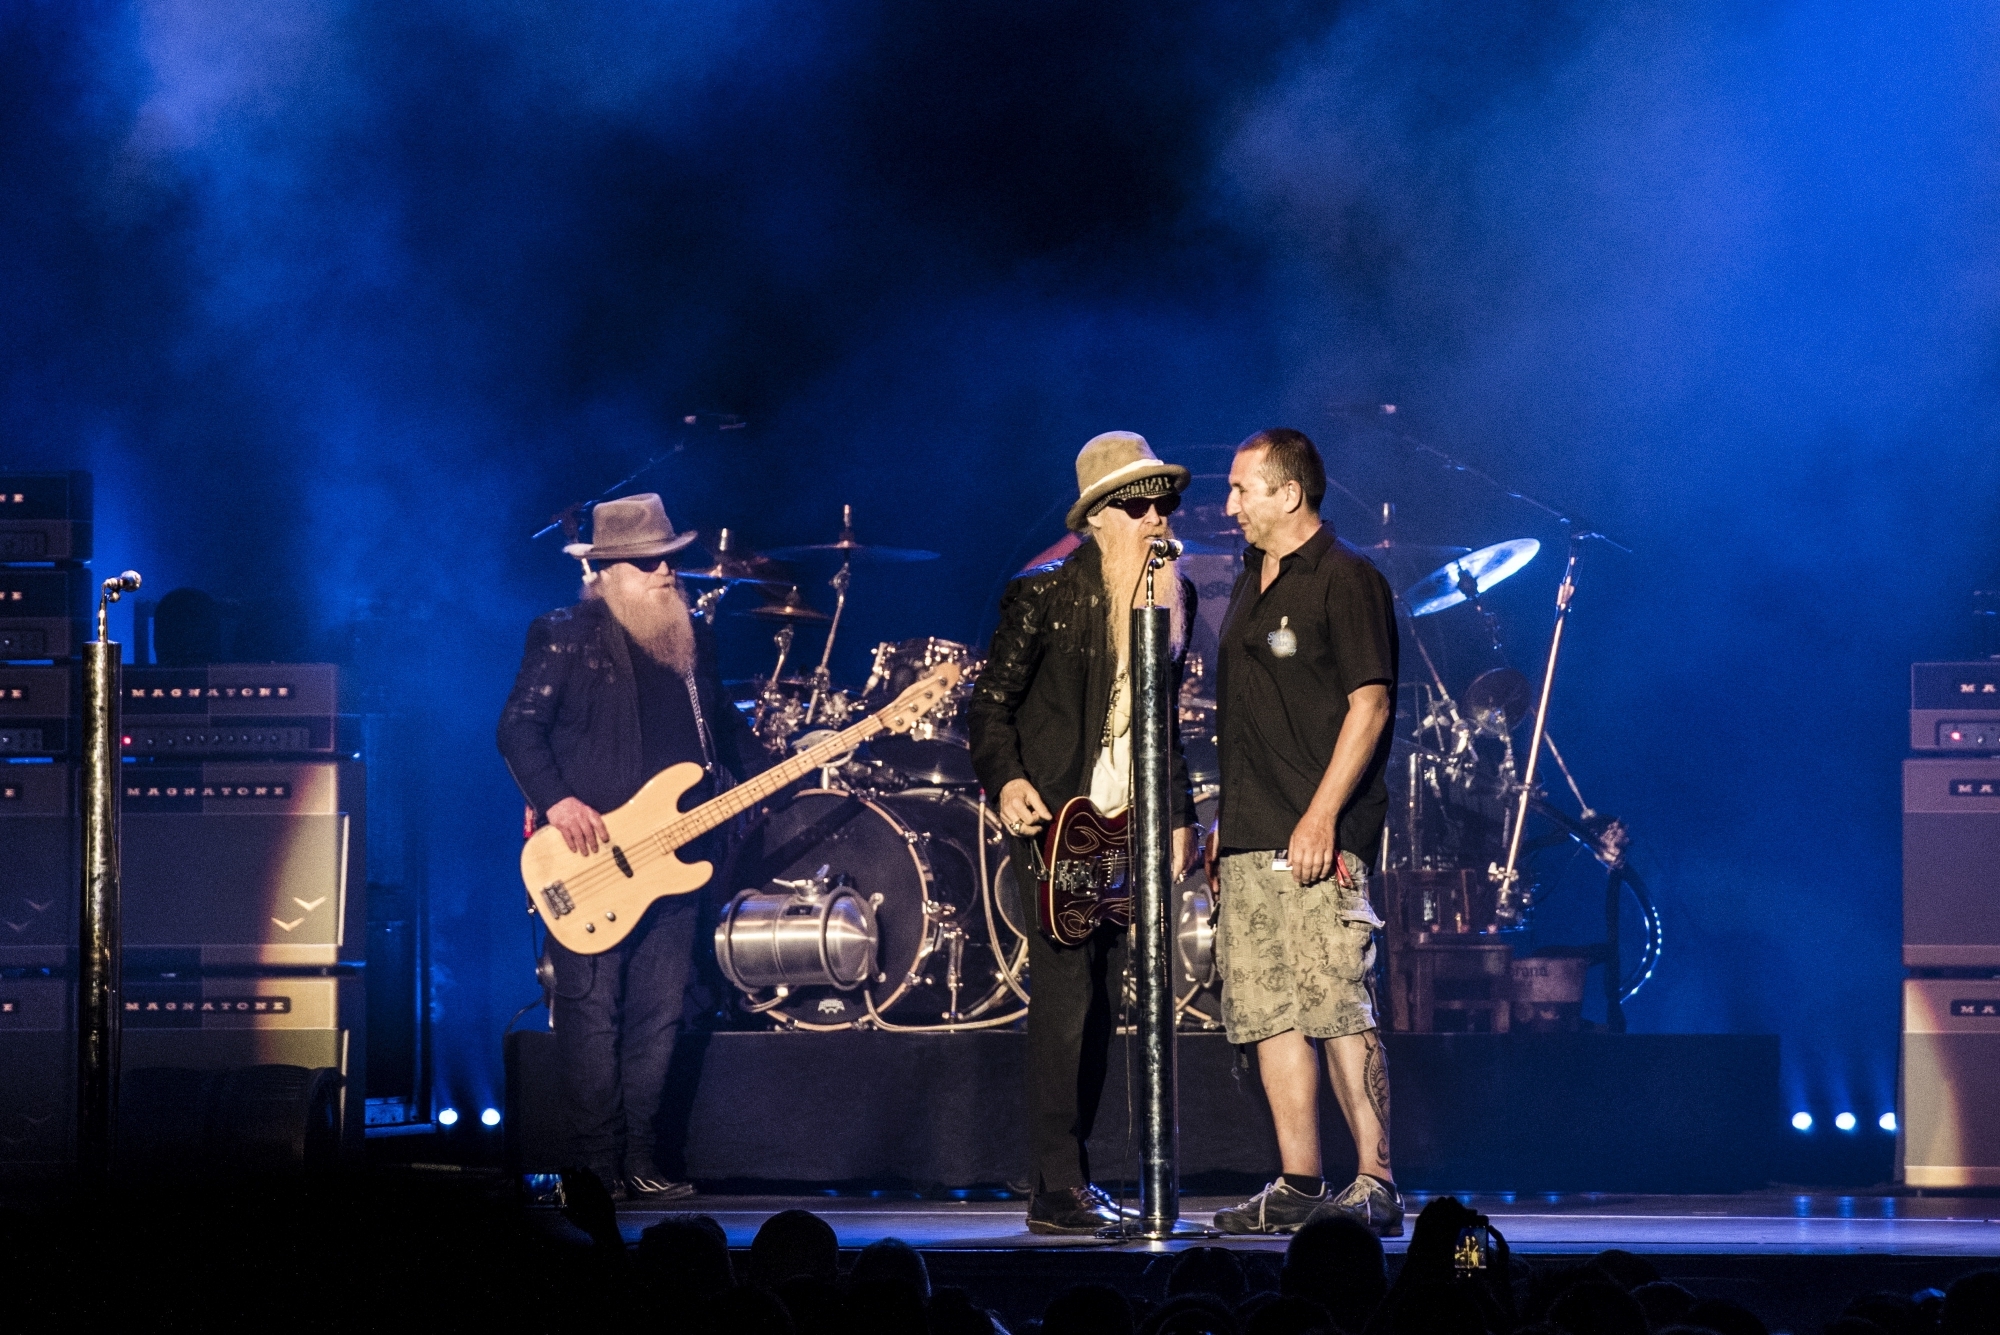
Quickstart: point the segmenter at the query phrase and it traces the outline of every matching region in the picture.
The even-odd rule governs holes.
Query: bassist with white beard
[[[593,512],[593,542],[564,548],[587,568],[584,599],[534,621],[521,667],[498,728],[498,746],[538,821],[556,827],[572,852],[592,854],[608,837],[600,814],[625,804],[647,780],[672,764],[692,760],[708,772],[682,802],[691,807],[746,773],[757,752],[744,721],[722,693],[709,632],[695,624],[667,558],[696,535],[674,533],[658,495],[644,494],[602,503]],[[698,896],[661,899],[621,943],[602,954],[577,955],[551,937],[547,948],[555,970],[554,1024],[564,1095],[567,1153],[601,1178],[615,1200],[634,1194],[659,1201],[693,1193],[692,1184],[670,1180],[660,1169],[658,1117],[694,957]]]

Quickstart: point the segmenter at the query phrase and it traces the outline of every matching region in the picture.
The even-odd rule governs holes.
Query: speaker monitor
[[[2000,979],[1906,979],[1898,1145],[1899,1179],[1908,1186],[1931,1188],[2000,1187]]]
[[[1917,968],[1980,968],[2000,965],[2000,760],[1985,758],[1926,758],[1904,761],[1904,965]]]
[[[62,967],[75,940],[81,851],[79,826],[76,820],[76,769],[56,764],[0,764],[0,967]]]

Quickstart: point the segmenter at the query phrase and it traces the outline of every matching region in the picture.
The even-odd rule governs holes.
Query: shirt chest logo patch
[[[1280,627],[1269,633],[1266,638],[1273,655],[1278,658],[1290,658],[1296,654],[1298,646],[1297,634],[1288,626],[1289,617],[1281,617]]]

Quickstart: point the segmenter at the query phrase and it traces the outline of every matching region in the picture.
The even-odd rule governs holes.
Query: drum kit
[[[696,612],[713,622],[727,593],[742,587],[765,597],[739,615],[775,626],[771,670],[742,684],[736,705],[773,758],[801,751],[881,708],[941,662],[959,666],[960,685],[906,732],[880,737],[821,769],[816,783],[757,813],[733,841],[722,884],[741,888],[722,911],[714,934],[717,961],[748,1012],[803,1032],[861,1028],[932,1031],[988,1028],[1017,1022],[1026,1003],[1027,920],[1012,874],[1008,843],[996,812],[982,801],[970,757],[964,709],[982,663],[970,646],[933,636],[877,644],[868,676],[858,687],[837,682],[830,666],[857,570],[938,560],[938,552],[865,543],[856,536],[850,505],[835,540],[752,553],[736,550],[728,529],[717,535],[711,566],[676,573],[696,589]],[[832,565],[833,612],[811,607],[786,571]],[[801,672],[791,661],[797,637],[804,628],[825,628],[817,664]]]
[[[774,627],[771,670],[740,685],[736,705],[773,758],[798,752],[879,709],[939,662],[958,665],[960,684],[909,732],[878,738],[820,769],[816,783],[758,814],[735,838],[721,884],[739,889],[716,925],[716,956],[745,1010],[786,1028],[952,1031],[1002,1026],[1021,1019],[1029,996],[1027,932],[1033,929],[997,814],[980,794],[970,758],[965,706],[983,663],[974,647],[932,635],[876,644],[861,685],[837,683],[830,667],[856,572],[935,560],[940,553],[861,542],[848,506],[835,540],[753,553],[737,549],[727,528],[710,544],[711,565],[676,572],[697,591],[695,611],[713,623],[727,594],[741,587],[764,597],[739,615]],[[1390,582],[1403,643],[1419,670],[1404,670],[1390,755],[1391,816],[1381,863],[1392,941],[1472,941],[1524,926],[1536,894],[1522,854],[1574,838],[1638,895],[1647,927],[1640,982],[1658,955],[1657,917],[1624,860],[1625,828],[1589,807],[1542,721],[1582,539],[1596,535],[1573,533],[1541,695],[1507,660],[1499,621],[1483,598],[1536,561],[1542,544],[1528,537],[1471,549],[1384,541],[1346,548],[1374,564]],[[1177,526],[1187,549],[1179,564],[1201,594],[1178,702],[1181,733],[1202,826],[1212,821],[1220,792],[1212,666],[1227,596],[1240,565],[1241,534],[1217,505],[1187,505]],[[1185,1027],[1221,1028],[1211,891],[1198,868],[1174,888],[1178,1012]],[[1434,617],[1469,606],[1487,665],[1454,696],[1425,637]],[[833,565],[831,614],[809,605],[789,571]],[[1551,803],[1536,780],[1536,761],[1544,750],[1576,799],[1580,816]],[[791,658],[800,630],[825,628],[817,663],[802,670]],[[1522,840],[1531,815],[1544,818],[1538,839]],[[1060,557],[1075,545],[1069,538],[1038,558]]]

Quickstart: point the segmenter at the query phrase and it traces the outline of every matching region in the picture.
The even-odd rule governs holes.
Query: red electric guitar
[[[1037,906],[1040,929],[1050,938],[1063,946],[1079,946],[1101,923],[1124,927],[1132,922],[1131,856],[1127,814],[1106,818],[1085,796],[1069,799],[1040,839],[1032,844],[1042,863],[1035,870],[1038,880]]]

